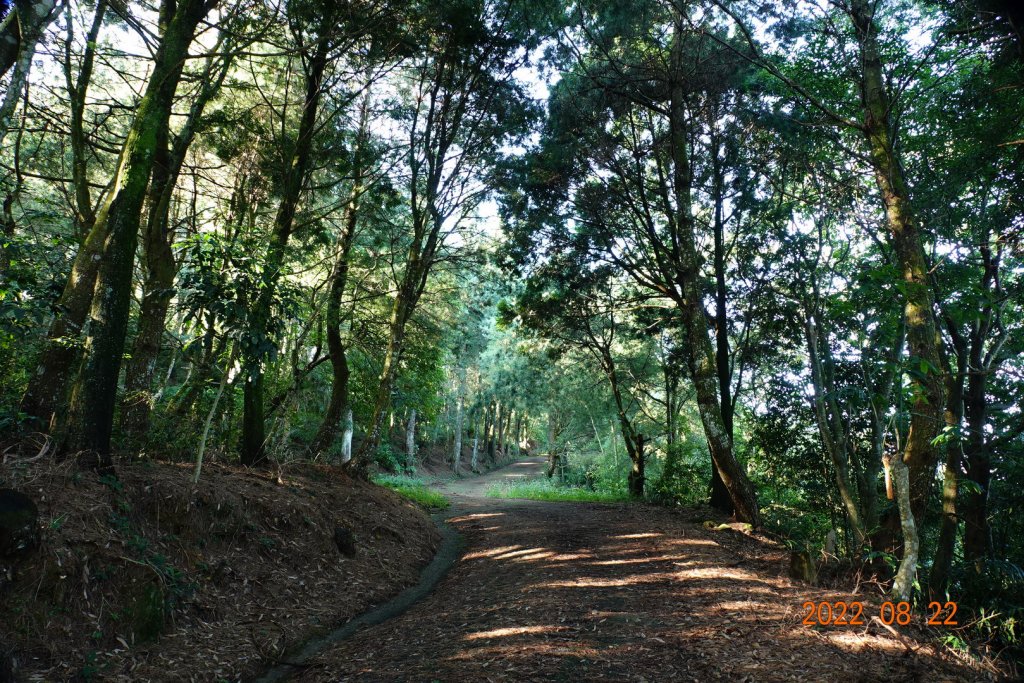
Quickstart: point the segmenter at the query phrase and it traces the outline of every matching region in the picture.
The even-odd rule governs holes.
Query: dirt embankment
[[[440,537],[428,516],[413,504],[378,486],[351,479],[333,467],[305,466],[286,471],[280,483],[273,474],[211,465],[198,485],[193,488],[188,467],[151,463],[120,464],[118,480],[75,472],[70,463],[0,467],[0,488],[13,488],[30,496],[38,507],[40,532],[37,546],[17,560],[0,559],[0,680],[12,667],[15,680],[233,680],[255,673],[305,640],[347,621],[416,581],[421,568],[432,558]]]

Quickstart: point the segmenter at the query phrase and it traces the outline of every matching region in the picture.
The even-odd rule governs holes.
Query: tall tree
[[[96,280],[84,348],[83,366],[72,395],[71,447],[87,454],[86,459],[105,469],[110,467],[110,443],[121,363],[125,347],[134,261],[142,210],[159,140],[159,131],[164,129],[171,114],[173,98],[198,24],[215,5],[217,0],[187,0],[177,3],[169,1],[162,3],[160,16],[161,38],[145,94],[140,102],[120,155],[115,181],[97,215],[93,231],[105,235],[102,254]]]

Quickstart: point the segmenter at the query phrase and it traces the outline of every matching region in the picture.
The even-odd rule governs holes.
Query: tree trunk
[[[521,454],[522,432],[523,421],[521,412],[517,410],[513,435],[514,440],[513,447],[513,458],[518,459]]]
[[[329,295],[325,315],[325,323],[328,353],[332,363],[332,376],[331,397],[322,422],[311,446],[311,452],[316,453],[326,451],[334,441],[340,420],[349,408],[349,383],[350,371],[347,360],[347,349],[342,339],[341,332],[342,317],[341,304],[347,285],[351,248],[354,243],[359,213],[359,202],[365,189],[364,184],[365,170],[361,154],[365,146],[369,115],[370,95],[368,90],[362,104],[359,129],[354,156],[356,161],[352,191],[347,205],[343,231],[339,239],[339,252],[331,274]]]
[[[961,339],[955,337],[952,342],[957,353],[956,372],[948,375],[947,387],[946,424],[952,431],[950,440],[945,444],[947,449],[942,491],[943,505],[941,526],[928,583],[929,596],[933,600],[942,600],[946,595],[954,557],[959,521],[957,510],[958,480],[963,458],[963,448],[959,431],[963,416],[963,387],[966,376],[967,350]]]
[[[55,0],[15,0],[7,15],[0,23],[0,79],[14,66],[15,70],[0,109],[0,143],[9,126],[9,119],[26,83],[36,49],[45,32],[47,27],[57,14]]]
[[[453,465],[453,469],[456,474],[460,474],[463,437],[464,399],[460,390],[456,405],[456,412],[454,440]],[[472,466],[475,471],[476,447],[474,442],[474,449]]]
[[[79,356],[78,339],[89,310],[103,243],[106,237],[106,225],[95,232],[95,217],[87,173],[87,149],[83,124],[86,96],[93,72],[96,42],[106,9],[106,0],[99,0],[95,8],[93,22],[88,34],[77,81],[73,81],[70,71],[65,72],[71,116],[69,126],[72,160],[76,231],[84,236],[65,287],[54,308],[55,312],[34,375],[21,401],[20,410],[35,421],[40,429],[53,433],[58,431],[58,425],[66,411],[66,403],[72,380],[72,369]],[[71,29],[73,22],[69,20],[69,45],[72,38]],[[66,57],[66,69],[70,69],[70,58]]]
[[[503,457],[503,446],[502,444],[503,438],[505,417],[502,404],[499,400],[496,406],[496,412],[493,443],[492,450],[492,459]]]
[[[199,448],[196,458],[196,462],[192,479],[194,485],[198,482],[200,477],[204,459],[204,455],[212,422],[215,416],[221,399],[230,377],[232,368],[234,361],[234,347],[232,346],[225,369],[224,370],[212,405],[205,420]]]
[[[715,358],[723,426],[731,441],[734,436],[734,405],[732,395],[731,353],[728,335],[728,320],[727,304],[728,292],[725,269],[725,243],[723,209],[723,173],[718,155],[717,140],[712,148],[713,180],[713,190],[715,205],[713,225],[714,235],[715,309],[715,331],[716,351]],[[709,503],[712,507],[732,516],[735,511],[731,496],[717,468],[713,464],[712,468],[711,493]]]
[[[125,372],[125,397],[122,409],[122,426],[129,437],[140,438],[148,432],[154,398],[151,392],[177,273],[178,267],[173,250],[174,230],[170,225],[171,202],[187,153],[195,138],[206,106],[219,90],[230,66],[232,41],[218,45],[226,54],[218,66],[213,57],[208,58],[203,76],[203,86],[191,105],[185,124],[171,145],[168,127],[159,132],[153,173],[147,198],[149,213],[142,235],[144,275],[137,333]],[[196,211],[193,200],[193,218]]]
[[[670,99],[670,130],[675,206],[674,222],[679,244],[677,285],[681,293],[675,300],[681,315],[686,341],[685,345],[687,366],[695,387],[699,412],[714,464],[729,492],[735,511],[736,518],[757,528],[761,523],[755,491],[745,471],[733,453],[733,445],[722,415],[715,351],[708,337],[708,323],[703,304],[702,281],[697,254],[691,196],[692,175],[690,165],[683,47],[684,17],[677,16],[672,51],[672,71]]]
[[[935,472],[937,453],[933,441],[942,428],[944,405],[943,366],[934,313],[934,299],[920,227],[910,205],[910,195],[899,154],[894,143],[891,103],[887,89],[878,40],[878,27],[873,16],[878,4],[866,0],[851,0],[850,10],[860,49],[862,74],[861,91],[864,114],[863,133],[868,144],[876,182],[882,198],[894,248],[901,271],[905,304],[904,315],[910,366],[915,372],[908,373],[913,397],[910,409],[910,430],[906,438],[903,460],[909,469],[910,495],[915,517],[922,518]]]
[[[306,87],[301,118],[295,144],[281,192],[281,197],[261,275],[260,292],[250,314],[252,332],[258,338],[266,334],[277,283],[286,264],[286,249],[294,227],[294,221],[309,170],[320,103],[324,91],[323,82],[327,66],[331,32],[334,26],[333,11],[327,10],[321,14],[317,32],[319,37],[314,51],[306,63]],[[260,464],[265,458],[265,432],[263,398],[263,357],[262,345],[246,350],[244,369],[247,375],[239,459],[243,465],[252,466]]]
[[[641,434],[637,434],[635,444],[636,456],[632,458],[632,462],[627,482],[629,495],[633,498],[642,498],[644,493],[645,479],[645,469],[644,436]]]
[[[894,598],[900,601],[909,601],[912,595],[916,574],[920,542],[911,503],[909,469],[900,456],[891,457],[889,464],[899,512],[903,539],[903,554],[891,591]]]
[[[964,559],[980,571],[982,562],[989,555],[992,543],[988,515],[988,500],[991,483],[991,458],[985,432],[988,427],[988,412],[985,394],[987,377],[980,364],[975,364],[981,354],[972,348],[970,370],[965,397],[965,409],[967,433],[965,441],[964,458],[966,465],[966,478],[975,485],[965,491],[961,507],[964,524]]]
[[[415,408],[411,408],[407,422],[406,445],[407,462],[411,464],[415,463],[416,455],[416,443],[415,439],[416,433],[416,420],[417,412]]]
[[[342,438],[342,453],[340,462],[341,466],[346,464],[352,459],[352,444],[354,432],[354,427],[353,412],[350,406],[346,412],[345,421],[345,429]]]
[[[118,381],[125,345],[131,294],[131,286],[141,213],[152,168],[160,130],[164,128],[171,114],[173,99],[196,27],[215,3],[202,0],[185,0],[175,5],[168,0],[161,9],[161,26],[165,27],[145,94],[139,104],[120,157],[115,182],[97,216],[97,226],[105,225],[106,236],[96,279],[82,369],[73,392],[71,405],[72,447],[84,454],[83,463],[105,469],[111,468],[110,445]]]
[[[836,390],[832,379],[831,358],[827,337],[822,331],[814,313],[808,311],[805,315],[805,335],[814,393],[813,403],[822,443],[832,462],[837,487],[847,520],[853,531],[858,548],[862,548],[867,542],[867,533],[864,527],[860,508],[854,494],[854,489],[850,474],[849,440],[839,407],[835,400]]]
[[[547,436],[547,446],[549,462],[549,466],[547,472],[547,478],[552,478],[557,467],[558,463],[558,455],[555,442],[556,438],[556,416],[554,411],[549,409],[548,413]]]

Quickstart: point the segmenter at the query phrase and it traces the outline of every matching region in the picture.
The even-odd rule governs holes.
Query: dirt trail
[[[539,476],[545,460],[533,457],[484,476],[440,486],[454,501],[449,521],[466,539],[465,553],[430,596],[393,620],[363,630],[308,662],[296,681],[813,681],[974,681],[989,678],[985,671],[951,659],[923,641],[929,632],[915,624],[896,637],[868,619],[882,602],[874,596],[833,594],[790,581],[785,575],[786,552],[779,546],[729,531],[710,531],[672,511],[650,506],[552,503],[485,498],[483,494],[492,483],[513,477]],[[804,600],[864,600],[866,626],[819,628],[801,626]]]

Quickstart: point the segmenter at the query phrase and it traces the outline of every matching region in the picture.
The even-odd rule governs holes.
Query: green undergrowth
[[[586,488],[561,485],[551,480],[536,480],[519,483],[506,483],[493,485],[487,491],[487,497],[506,498],[513,498],[548,501],[585,502],[624,502],[629,500],[629,496],[625,491],[613,490],[593,490]]]
[[[388,488],[408,499],[427,508],[438,509],[447,509],[450,505],[449,500],[444,496],[428,488],[426,480],[420,478],[401,475],[380,474],[372,477],[374,483]]]

